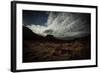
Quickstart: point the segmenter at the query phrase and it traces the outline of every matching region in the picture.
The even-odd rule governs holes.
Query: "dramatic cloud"
[[[59,12],[49,12],[48,14],[47,23],[46,21],[45,26],[41,25],[37,25],[31,24],[33,25],[29,25],[25,26],[27,27],[33,31],[33,32],[42,36],[51,35],[52,35],[57,38],[60,39],[68,40],[70,39],[82,37],[87,36],[89,33],[90,35],[90,14],[77,13],[73,13]]]

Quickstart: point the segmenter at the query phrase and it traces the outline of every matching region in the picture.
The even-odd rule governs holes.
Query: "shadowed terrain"
[[[51,35],[48,35],[45,37],[40,36],[32,32],[32,31],[25,27],[23,27],[23,61],[24,63],[29,62],[34,62],[49,61],[54,61],[69,60],[77,60],[88,59],[92,58],[90,56],[90,35],[87,36],[82,38],[78,38],[73,40],[62,40],[55,38]]]

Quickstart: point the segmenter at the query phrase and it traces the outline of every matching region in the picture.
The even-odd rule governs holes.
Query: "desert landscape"
[[[46,37],[43,37],[32,32],[32,31],[25,27],[23,27],[23,32],[24,30],[23,35],[23,61],[24,63],[33,62],[40,62],[51,61],[55,61],[70,60],[81,60],[90,59],[91,57],[90,52],[91,50],[90,47],[91,49],[90,45],[91,47],[90,43],[90,41],[91,43],[90,38],[91,40],[90,35],[80,38],[77,38],[73,40],[65,40],[57,39],[51,35],[47,35]]]

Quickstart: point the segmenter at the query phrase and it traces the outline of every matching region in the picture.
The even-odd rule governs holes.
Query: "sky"
[[[48,15],[46,11],[35,11],[23,10],[23,24],[26,25],[32,25],[30,24],[39,25],[43,25],[44,26],[47,21],[48,17]]]
[[[42,36],[52,35],[57,38],[62,39],[66,39],[66,40],[70,38],[76,38],[86,36],[89,34],[90,34],[90,24],[91,26],[90,20],[91,22],[90,18],[91,14],[87,13],[78,13],[72,12],[74,13],[70,12],[56,12],[40,11],[33,11],[23,10],[23,24],[30,29],[35,33]]]

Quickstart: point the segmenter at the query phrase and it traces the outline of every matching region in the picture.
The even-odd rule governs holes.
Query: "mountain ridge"
[[[83,40],[85,39],[83,38],[87,39],[85,38],[87,37],[88,40],[90,38],[88,36],[81,38],[83,39],[80,38],[77,38],[73,40],[64,40],[55,38],[53,35],[48,35],[44,37],[35,33],[31,30],[28,28],[24,26],[23,27],[23,40],[29,40],[40,41],[44,42],[43,41],[56,42],[67,42],[65,41],[69,42],[67,41],[73,41],[78,39],[79,41],[80,39]]]

